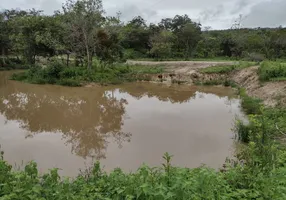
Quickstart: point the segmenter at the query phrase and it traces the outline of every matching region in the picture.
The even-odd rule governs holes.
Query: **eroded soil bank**
[[[245,88],[248,95],[254,97],[258,98],[263,100],[266,106],[274,106],[278,104],[286,106],[286,81],[272,82],[263,82],[259,81],[258,70],[259,66],[255,66],[251,67],[225,74],[205,74],[200,72],[200,69],[220,65],[220,66],[233,64],[236,62],[214,62],[192,61],[184,61],[178,62],[174,61],[170,62],[152,62],[136,61],[132,61],[132,64],[152,65],[165,66],[165,73],[158,75],[152,76],[152,81],[159,82],[163,82],[167,84],[177,83],[184,84],[194,84],[207,82],[219,80],[229,80],[235,82],[239,86]]]

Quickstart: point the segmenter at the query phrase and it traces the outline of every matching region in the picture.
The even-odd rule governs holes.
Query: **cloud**
[[[222,15],[224,11],[224,6],[220,4],[220,5],[217,6],[213,9],[209,9],[205,10],[200,13],[200,18],[202,21],[206,21],[216,19],[220,17],[220,15]]]
[[[249,14],[248,14],[243,22],[243,26],[246,27],[277,27],[281,25],[286,27],[286,1],[284,0],[273,0],[271,1],[266,1],[259,3],[252,7],[252,8]]]
[[[281,25],[286,25],[286,0],[175,0],[120,0],[122,1],[114,0],[103,0],[104,9],[108,15],[115,15],[119,10],[122,14],[122,21],[129,21],[134,17],[140,15],[149,22],[155,23],[159,22],[162,18],[173,17],[178,14],[181,15],[186,14],[190,16],[193,20],[201,22],[203,26],[210,26],[215,29],[220,29],[229,28],[237,17],[241,14],[245,17],[242,24],[246,27],[266,27],[264,26],[273,27]],[[61,9],[61,5],[66,0],[0,0],[0,8],[18,8],[25,9],[34,8],[43,10],[48,14],[52,14],[54,10]]]
[[[231,12],[231,14],[240,14],[240,12],[246,8],[249,4],[249,1],[247,0],[238,0],[233,8]]]

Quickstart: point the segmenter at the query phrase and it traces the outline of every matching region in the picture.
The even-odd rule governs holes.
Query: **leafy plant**
[[[260,65],[258,73],[261,81],[270,81],[268,80],[277,81],[282,81],[286,79],[286,63],[275,62],[271,62],[267,61],[269,62],[264,62]]]

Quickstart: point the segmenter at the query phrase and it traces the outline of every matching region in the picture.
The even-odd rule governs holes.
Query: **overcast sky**
[[[214,29],[221,29],[230,28],[238,16],[242,14],[243,18],[242,23],[242,27],[271,27],[286,26],[286,0],[103,0],[104,8],[108,15],[115,15],[119,10],[122,14],[121,17],[125,22],[136,16],[140,15],[149,22],[158,23],[162,18],[171,17],[177,14],[187,14],[195,21],[200,22],[204,26],[210,26]],[[43,10],[48,14],[52,14],[54,10],[61,9],[61,5],[66,0],[0,0],[0,9],[20,8],[25,9],[34,8]]]

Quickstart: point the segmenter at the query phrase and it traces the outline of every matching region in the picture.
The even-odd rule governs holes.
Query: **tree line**
[[[243,29],[213,30],[203,29],[201,24],[190,19],[188,15],[176,15],[175,17],[162,19],[158,24],[147,24],[143,18],[138,16],[126,23],[120,21],[120,13],[116,16],[106,16],[102,4],[102,0],[67,0],[60,11],[55,11],[53,15],[45,15],[42,11],[33,9],[29,10],[4,10],[0,12],[0,41],[1,57],[0,66],[12,64],[22,64],[33,65],[39,60],[44,58],[48,61],[55,56],[64,58],[64,62],[68,67],[73,60],[75,65],[82,65],[91,68],[94,57],[100,60],[112,62],[127,59],[149,58],[161,60],[164,59],[180,59],[225,57],[229,58],[258,60],[269,59],[282,59],[286,57],[286,28],[281,27],[272,29],[268,28]]]

